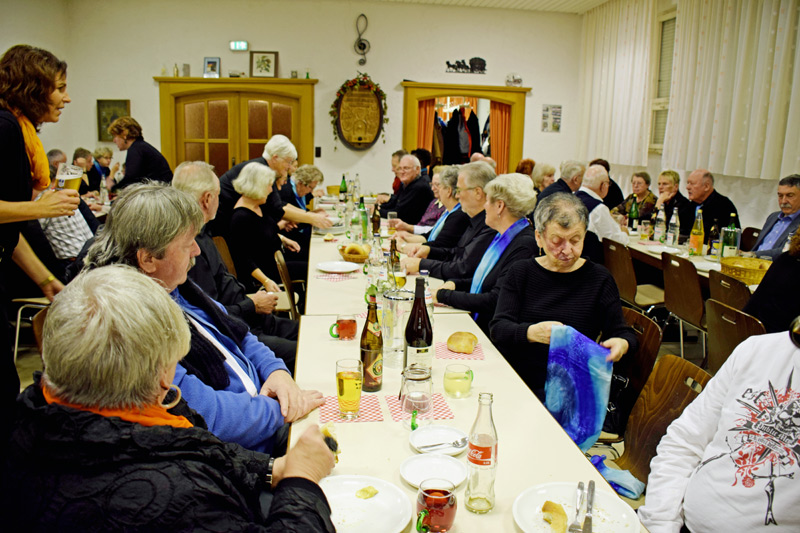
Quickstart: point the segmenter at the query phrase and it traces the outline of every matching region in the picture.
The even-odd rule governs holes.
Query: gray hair
[[[49,162],[52,164],[55,160],[59,159],[63,156],[66,161],[67,156],[62,150],[58,149],[51,149],[46,154]]]
[[[545,163],[539,163],[535,165],[531,178],[536,188],[541,188],[545,177],[551,175],[555,175],[556,169],[551,164]]]
[[[453,194],[452,191],[454,191],[457,185],[457,181],[459,170],[458,166],[451,165],[445,167],[441,170],[439,174],[440,184],[441,187],[445,187],[451,189],[451,195]]]
[[[190,331],[182,311],[158,282],[130,267],[116,265],[96,269],[79,275],[59,293],[50,307],[44,324],[42,357],[44,362],[44,382],[53,395],[66,402],[88,407],[128,409],[156,404],[161,390],[160,379],[162,373],[177,363],[189,351]]]
[[[500,175],[489,182],[485,189],[485,191],[490,200],[502,200],[512,216],[519,219],[528,215],[536,206],[537,195],[533,188],[533,183],[528,175],[519,173],[513,173]]]
[[[800,189],[800,175],[796,174],[792,174],[783,178],[779,181],[779,186],[787,186],[794,187]]]
[[[479,187],[484,190],[489,182],[496,177],[494,170],[489,164],[482,160],[462,165],[459,169],[459,174],[464,174],[466,185],[469,187]]]
[[[410,154],[406,154],[408,155],[404,155],[401,159],[400,162],[405,159],[409,160],[413,163],[414,167],[418,169],[421,168],[421,164],[419,160],[416,155]]]
[[[319,184],[323,183],[324,177],[322,172],[317,166],[305,164],[299,167],[293,176],[292,176],[295,181],[308,187],[313,183]]]
[[[573,160],[567,160],[562,163],[561,168],[561,178],[565,181],[569,181],[575,176],[579,174],[583,174],[586,170],[586,166],[582,162]]]
[[[273,184],[277,175],[272,169],[267,166],[257,162],[251,162],[244,166],[237,178],[233,180],[232,184],[236,192],[243,196],[253,199],[258,199],[268,197],[268,190]]]
[[[85,262],[85,270],[92,269],[113,264],[122,264],[135,267],[139,266],[137,254],[140,249],[144,249],[159,259],[163,258],[169,245],[178,237],[190,231],[198,234],[204,223],[203,214],[197,201],[189,195],[167,184],[152,182],[130,185],[123,190],[115,201],[104,225],[88,252]]]
[[[109,158],[113,156],[113,152],[109,147],[101,146],[96,148],[92,154],[95,159],[103,157],[109,157]]]
[[[217,191],[219,188],[219,181],[214,171],[214,167],[203,161],[184,161],[177,166],[173,175],[172,186],[177,189],[192,195],[195,199],[199,201],[204,193]]]
[[[609,178],[608,173],[604,167],[596,164],[589,167],[584,174],[582,185],[590,189],[594,189],[599,188],[604,181]]]
[[[580,199],[571,194],[563,192],[559,192],[548,196],[540,202],[534,214],[535,226],[540,233],[544,233],[549,223],[555,223],[565,229],[571,228],[577,224],[582,225],[585,231],[588,226],[588,210]]]
[[[651,184],[651,178],[649,174],[649,173],[642,171],[639,172],[634,172],[632,175],[631,181],[633,181],[633,178],[638,177],[644,180],[648,188]]]
[[[284,135],[276,134],[278,135],[273,135],[265,145],[262,157],[268,161],[273,157],[277,156],[280,158],[292,159],[293,160],[298,158],[297,150],[290,140]]]

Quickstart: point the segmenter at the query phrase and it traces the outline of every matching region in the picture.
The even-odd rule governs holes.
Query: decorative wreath
[[[340,105],[344,95],[355,88],[366,89],[375,94],[378,99],[382,109],[383,120],[383,124],[387,124],[389,120],[387,112],[388,108],[386,96],[379,84],[375,83],[367,73],[358,72],[357,76],[341,85],[336,94],[336,97],[330,109],[331,121],[333,131],[334,141],[340,140],[337,125],[339,114]],[[381,127],[381,139],[385,145],[385,127]]]

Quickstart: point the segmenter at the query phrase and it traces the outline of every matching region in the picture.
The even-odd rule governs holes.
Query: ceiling
[[[382,2],[407,3],[448,6],[511,9],[534,11],[544,11],[577,14],[581,14],[607,2],[607,0],[372,0]]]

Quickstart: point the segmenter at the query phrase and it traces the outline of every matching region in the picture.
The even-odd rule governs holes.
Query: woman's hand
[[[399,231],[403,231],[413,233],[414,226],[404,222],[399,219],[394,219],[389,221],[389,225]]]
[[[279,230],[288,232],[294,230],[298,225],[294,222],[286,219],[282,219],[277,223]]]
[[[41,289],[44,296],[51,302],[53,301],[55,296],[62,290],[64,289],[64,285],[58,279],[54,279],[54,280],[45,285]]]
[[[279,236],[285,248],[290,251],[296,253],[300,251],[301,247],[297,242],[282,235]]]
[[[529,326],[527,332],[527,338],[529,342],[534,343],[550,344],[551,328],[554,326],[559,326],[564,325],[560,322],[556,321],[543,321]]]
[[[80,202],[80,198],[77,191],[69,189],[57,191],[49,189],[43,192],[40,198],[36,202],[34,206],[38,208],[39,214],[38,218],[49,218],[73,215]]]
[[[312,225],[317,228],[324,229],[330,228],[333,224],[332,222],[325,213],[314,213],[310,215],[312,219]]]
[[[290,423],[304,416],[324,402],[321,392],[313,390],[302,390],[294,381],[287,371],[277,370],[272,372],[262,386],[260,394],[266,396],[276,398],[281,406],[281,413],[284,417],[286,423]]]
[[[279,286],[273,281],[268,278],[262,282],[262,285],[267,292],[281,292],[281,290]]]
[[[618,362],[629,349],[629,343],[624,339],[616,337],[612,337],[601,343],[601,345],[612,350],[605,360],[608,362]]]

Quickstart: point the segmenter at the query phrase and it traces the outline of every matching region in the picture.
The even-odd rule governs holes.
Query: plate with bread
[[[577,483],[567,482],[553,482],[533,486],[521,492],[513,503],[512,512],[516,524],[526,533],[564,533],[575,515],[575,497]],[[634,510],[615,493],[598,488],[595,493],[593,509],[593,533],[638,533],[640,529],[639,520]]]

